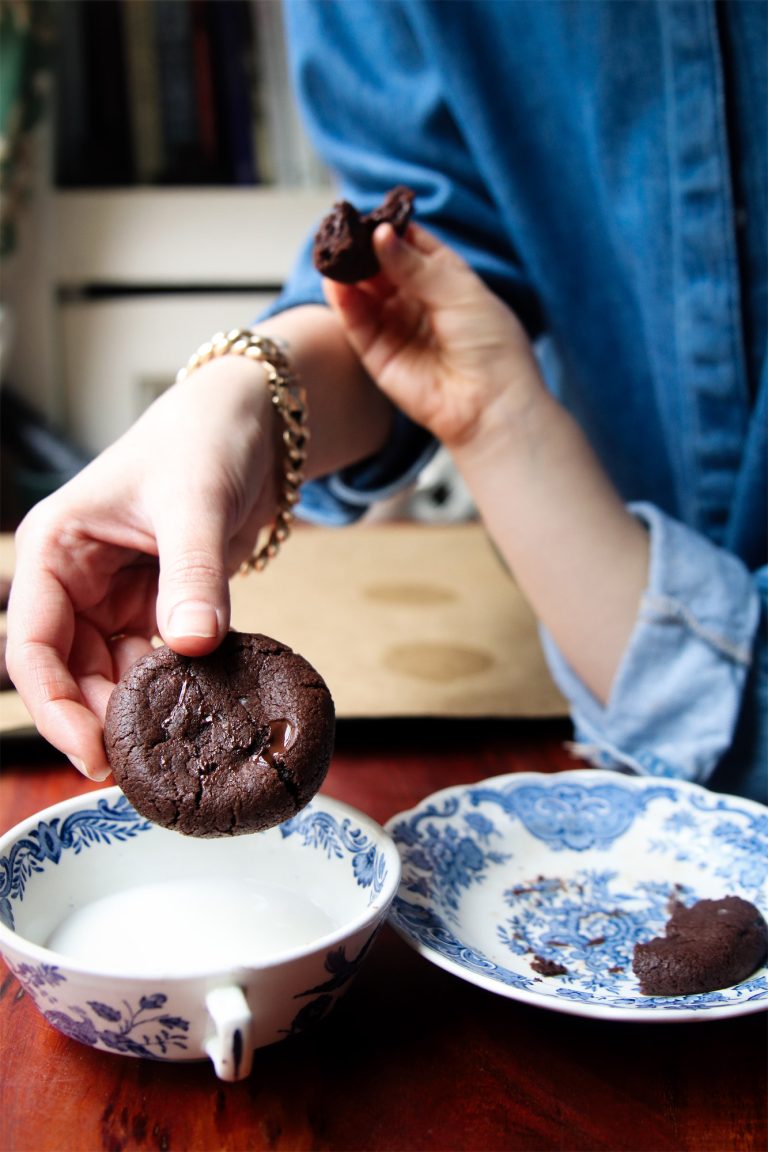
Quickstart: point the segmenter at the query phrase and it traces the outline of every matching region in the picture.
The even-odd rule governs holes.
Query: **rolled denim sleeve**
[[[431,435],[397,411],[393,421],[393,428],[387,443],[380,453],[351,467],[304,484],[300,501],[296,508],[297,513],[302,519],[319,524],[339,526],[355,522],[376,502],[389,498],[413,482],[435,453],[437,445]]]
[[[605,707],[595,699],[563,658],[550,635],[543,631],[543,643],[554,679],[571,704],[577,754],[602,767],[708,783],[718,765],[733,743],[743,711],[745,688],[759,656],[755,652],[760,616],[760,597],[749,571],[739,560],[649,504],[633,504],[628,507],[647,526],[650,537],[650,576],[632,633]],[[754,747],[749,751],[753,761],[742,774],[738,789],[763,799],[765,748]]]

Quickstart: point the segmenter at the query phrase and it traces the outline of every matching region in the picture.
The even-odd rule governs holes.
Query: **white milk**
[[[329,915],[305,896],[278,885],[253,880],[228,878],[226,882],[200,879],[181,880],[147,884],[105,896],[72,912],[54,929],[46,946],[93,968],[134,975],[163,972],[172,975],[259,962],[278,953],[303,947],[335,930],[337,926]]]

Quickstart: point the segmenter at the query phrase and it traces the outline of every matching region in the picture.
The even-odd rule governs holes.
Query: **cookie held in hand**
[[[289,647],[264,635],[230,632],[217,650],[205,657],[184,657],[163,646],[138,660],[116,686],[109,700],[105,723],[105,745],[115,779],[136,810],[150,821],[192,836],[217,837],[260,831],[283,822],[305,806],[322,785],[332,756],[335,730],[335,709],[329,689],[315,669]]]
[[[350,284],[370,278],[379,271],[379,264],[373,246],[372,240],[375,229],[381,223],[389,222],[400,236],[405,233],[413,211],[414,191],[404,186],[397,186],[389,191],[382,204],[370,214],[361,215],[355,207],[347,201],[339,201],[322,221],[314,240],[313,261],[316,268],[323,276],[344,283]]]

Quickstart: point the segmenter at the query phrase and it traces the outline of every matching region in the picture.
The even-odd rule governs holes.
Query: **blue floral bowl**
[[[73,798],[40,812],[0,838],[0,953],[48,1022],[69,1037],[103,1051],[160,1060],[181,1061],[210,1057],[221,1079],[240,1080],[249,1074],[254,1049],[293,1035],[324,1017],[355,975],[389,909],[400,879],[400,859],[393,842],[379,825],[351,807],[320,794],[303,811],[280,826],[253,836],[207,840],[184,837],[141,818],[117,787]]]

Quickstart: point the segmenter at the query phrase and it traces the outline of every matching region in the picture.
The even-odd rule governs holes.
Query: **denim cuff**
[[[306,520],[325,525],[344,525],[358,520],[372,504],[388,498],[414,482],[419,474],[436,452],[438,444],[426,430],[415,424],[400,412],[395,412],[391,435],[382,451],[362,462],[333,474],[304,484],[300,503],[296,507],[297,515]]]
[[[566,663],[548,632],[542,628],[542,640],[553,677],[571,705],[576,737],[574,751],[599,766],[706,783],[733,738],[752,658],[761,605],[748,570],[741,561],[649,504],[630,504],[628,509],[647,526],[650,538],[650,572],[635,624],[605,707],[600,704]]]

